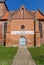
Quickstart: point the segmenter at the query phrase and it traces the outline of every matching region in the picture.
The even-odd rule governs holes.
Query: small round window
[[[25,29],[25,26],[23,25],[21,25],[21,29]]]

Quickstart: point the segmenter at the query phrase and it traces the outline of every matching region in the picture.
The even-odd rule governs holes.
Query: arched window
[[[42,32],[42,24],[40,22],[39,25],[40,35],[41,39],[43,37]]]

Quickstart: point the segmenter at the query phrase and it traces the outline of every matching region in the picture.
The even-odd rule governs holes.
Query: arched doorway
[[[20,46],[26,46],[26,38],[22,36],[21,38],[20,36],[19,42]]]

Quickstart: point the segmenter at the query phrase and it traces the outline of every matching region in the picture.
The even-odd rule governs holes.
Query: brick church
[[[38,8],[38,11],[31,11],[26,9],[24,5],[23,5],[16,11],[9,11],[6,5],[5,0],[0,0],[0,44],[2,44],[6,46],[31,46],[29,47],[34,46],[40,47],[41,44],[44,44],[44,15]]]

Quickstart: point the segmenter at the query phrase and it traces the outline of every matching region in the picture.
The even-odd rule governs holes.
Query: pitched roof
[[[44,15],[38,8],[37,14],[37,18],[40,19],[44,19]]]
[[[6,14],[0,19],[8,19],[8,15],[9,14],[11,15],[9,17],[12,18],[23,18],[23,15],[25,19],[34,18],[34,15],[35,11],[31,11],[26,9],[24,5],[23,5],[16,11],[7,11]],[[37,15],[36,15],[38,19],[43,19],[44,21],[44,15],[38,8],[38,11],[36,11]],[[28,16],[27,17],[27,15],[28,15]]]

